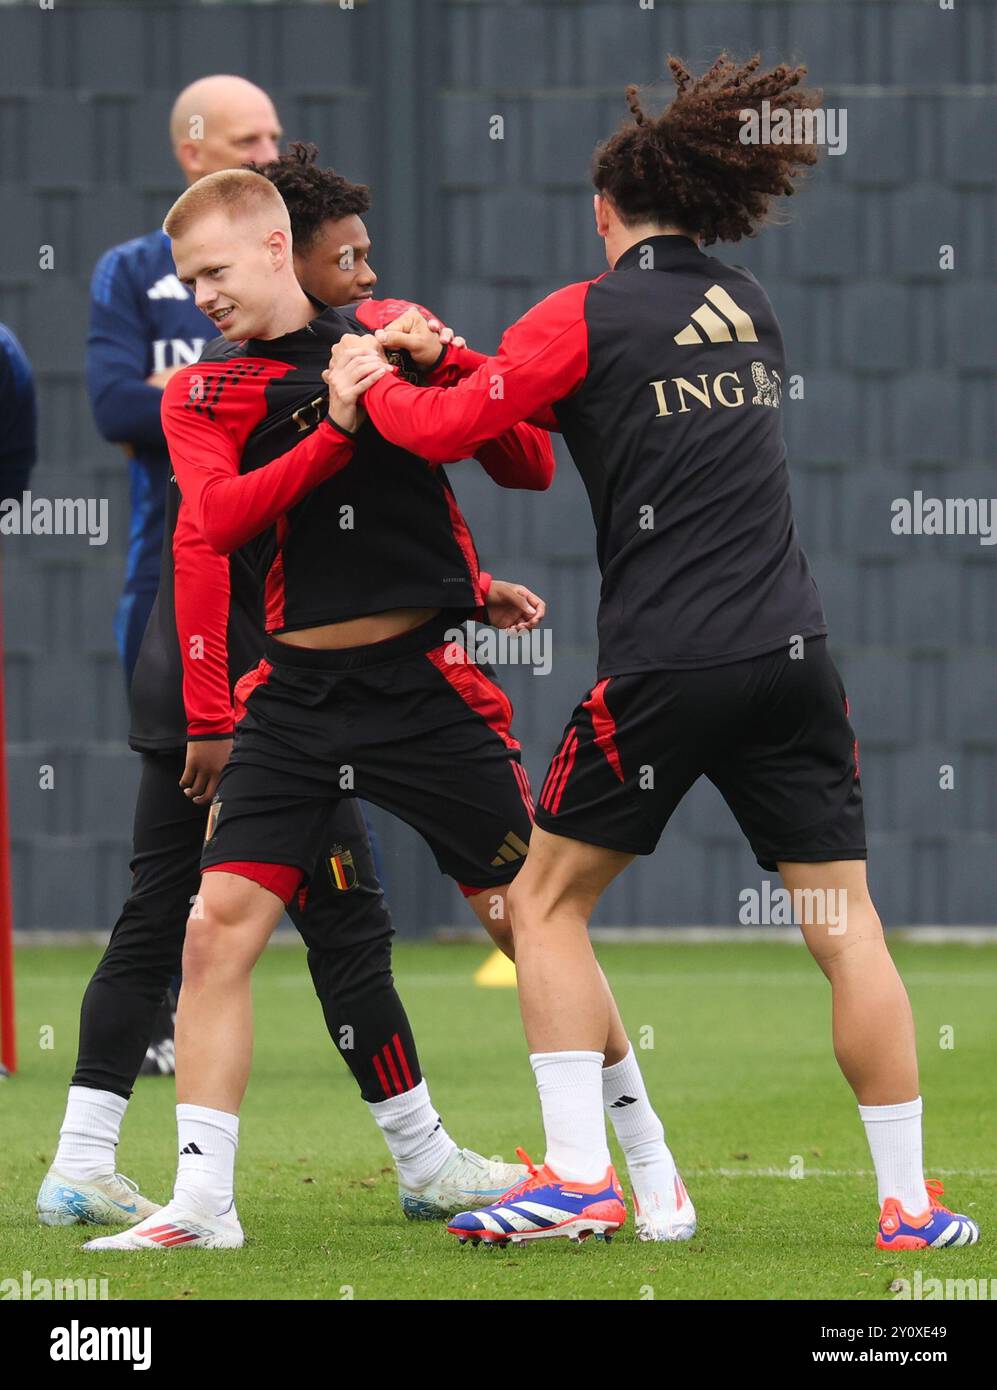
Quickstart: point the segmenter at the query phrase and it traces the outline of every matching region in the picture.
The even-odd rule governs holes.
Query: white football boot
[[[37,1216],[41,1224],[52,1226],[80,1224],[103,1224],[129,1226],[139,1223],[159,1210],[158,1204],[149,1201],[140,1193],[136,1184],[120,1174],[113,1174],[93,1180],[83,1181],[67,1177],[52,1167],[42,1182],[36,1201]]]
[[[163,1250],[177,1248],[235,1249],[244,1246],[244,1235],[234,1204],[219,1217],[187,1208],[172,1200],[138,1225],[115,1235],[97,1238],[86,1243],[82,1248],[88,1251],[108,1251]]]
[[[672,1189],[664,1192],[645,1192],[643,1202],[639,1201],[635,1191],[633,1195],[635,1211],[635,1229],[640,1241],[685,1241],[691,1239],[696,1232],[697,1222],[696,1212],[681,1177],[676,1173]]]
[[[417,1190],[399,1183],[399,1196],[405,1217],[415,1220],[439,1220],[463,1211],[470,1207],[487,1205],[496,1200],[526,1176],[526,1166],[486,1158],[468,1149],[458,1149],[429,1183]]]

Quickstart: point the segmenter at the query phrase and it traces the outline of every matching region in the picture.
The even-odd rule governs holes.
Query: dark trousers
[[[167,986],[180,970],[187,916],[200,884],[200,859],[208,808],[195,806],[178,787],[185,760],[182,750],[142,754],[142,773],[135,812],[131,890],[82,1002],[79,1052],[72,1084],[111,1091],[128,1099],[150,1041]],[[394,985],[391,967],[391,919],[375,869],[365,823],[358,802],[344,799],[331,812],[323,850],[310,882],[303,909],[296,901],[287,910],[308,948],[308,965],[332,1040],[358,1080],[365,1099],[377,1101],[418,1084],[421,1074],[410,1026]],[[338,887],[326,861],[334,851],[341,865],[353,863],[344,887]]]

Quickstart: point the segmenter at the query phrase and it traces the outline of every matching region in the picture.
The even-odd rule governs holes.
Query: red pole
[[[10,866],[10,855],[4,698],[2,589],[0,589],[0,1061],[9,1074],[17,1070],[14,987],[13,922]]]

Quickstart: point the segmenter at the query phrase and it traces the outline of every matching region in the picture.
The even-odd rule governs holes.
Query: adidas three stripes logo
[[[689,345],[730,342],[736,340],[740,342],[757,342],[758,338],[752,321],[747,312],[741,309],[722,286],[715,284],[705,293],[705,302],[691,314],[691,322],[673,337],[677,345]]]

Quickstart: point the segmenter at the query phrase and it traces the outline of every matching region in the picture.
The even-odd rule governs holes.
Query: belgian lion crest
[[[781,378],[779,373],[773,369],[771,379],[762,362],[756,360],[751,363],[751,374],[756,393],[752,398],[752,404],[779,408],[781,401]]]

